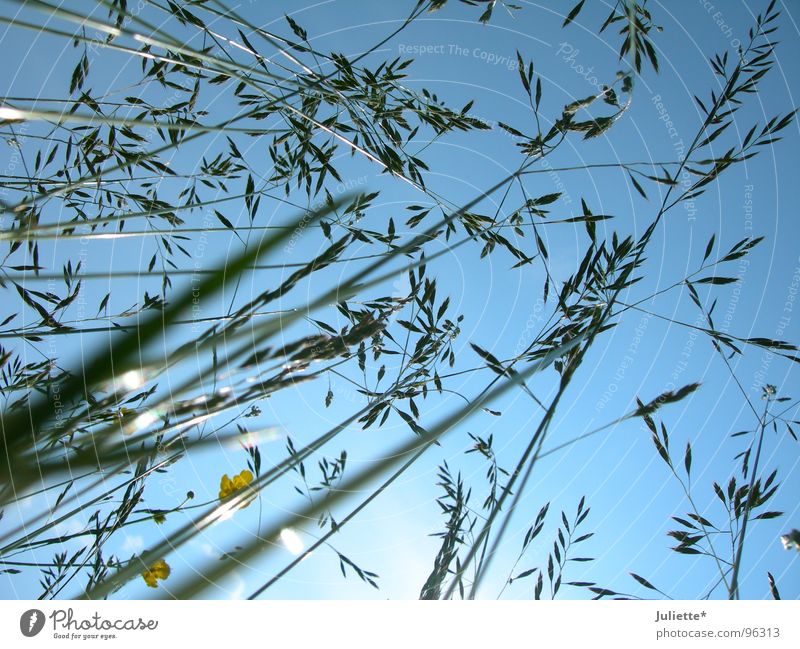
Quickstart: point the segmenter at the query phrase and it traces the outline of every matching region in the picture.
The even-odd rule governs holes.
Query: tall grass
[[[145,0],[142,11],[121,0],[98,1],[89,12],[38,0],[20,1],[0,19],[11,28],[70,43],[77,63],[66,86],[40,89],[45,98],[3,97],[0,128],[19,145],[25,173],[2,176],[4,220],[2,282],[11,313],[0,326],[3,406],[0,457],[0,509],[28,499],[49,504],[26,514],[22,524],[0,529],[0,570],[24,581],[39,576],[43,597],[108,597],[144,573],[168,580],[171,597],[198,597],[239,566],[273,552],[283,530],[316,526],[320,532],[310,549],[251,591],[258,598],[379,498],[403,474],[477,412],[503,416],[491,408],[503,394],[520,393],[540,412],[520,455],[503,467],[490,436],[471,435],[471,449],[486,462],[486,481],[467,484],[444,463],[437,474],[446,525],[420,598],[478,597],[541,460],[626,420],[641,419],[652,434],[653,448],[682,489],[691,510],[677,520],[675,553],[707,556],[717,572],[717,583],[704,596],[739,597],[748,531],[757,520],[780,516],[766,507],[781,486],[776,471],[765,465],[766,430],[782,425],[794,437],[790,414],[797,403],[769,384],[757,405],[738,382],[731,359],[755,347],[797,363],[797,347],[789,342],[719,331],[703,293],[734,281],[724,270],[762,241],[749,237],[722,252],[712,235],[695,270],[654,293],[632,293],[654,259],[653,237],[671,209],[706,192],[722,174],[776,144],[795,114],[785,111],[732,137],[736,113],[775,63],[772,34],[780,19],[773,0],[759,16],[737,55],[711,57],[719,88],[696,99],[704,114],[683,157],[661,163],[621,162],[557,167],[565,173],[611,166],[624,172],[638,193],[659,192],[643,234],[613,230],[613,214],[594,214],[585,200],[579,216],[555,218],[549,213],[561,194],[535,191],[541,163],[567,143],[614,134],[614,126],[627,115],[640,77],[658,73],[654,23],[645,3],[617,2],[598,32],[617,30],[622,71],[598,92],[546,114],[542,85],[532,63],[517,53],[520,93],[531,109],[528,125],[497,125],[515,138],[520,156],[513,171],[462,205],[427,187],[424,149],[456,132],[471,134],[491,127],[471,114],[471,104],[451,109],[432,92],[412,92],[402,81],[412,61],[396,58],[368,68],[382,46],[447,1],[421,0],[388,36],[356,57],[320,51],[302,26],[289,17],[280,29],[264,30],[224,3]],[[753,429],[739,436],[741,479],[712,485],[728,519],[710,522],[695,502],[691,444],[676,453],[658,411],[704,388],[694,382],[652,397],[593,430],[549,447],[554,420],[569,389],[585,380],[590,349],[621,322],[643,311],[703,334],[718,353],[720,369],[734,378],[753,417]],[[248,467],[233,492],[196,504],[193,493],[167,511],[146,506],[145,492],[153,477],[190,460],[189,453],[258,431],[260,399],[334,376],[347,378],[364,401],[350,415],[298,449],[289,438],[284,457],[265,469],[258,445],[244,443]],[[462,246],[477,247],[482,258],[506,253],[517,267],[541,268],[547,317],[526,347],[503,359],[470,340],[477,364],[455,366],[461,321],[428,266]],[[234,511],[277,491],[293,475],[302,475],[304,504],[286,503],[285,514],[241,541],[237,551],[183,574],[151,570]],[[558,596],[574,554],[589,537],[586,498],[572,512],[562,511],[545,564],[515,572],[547,524],[550,503],[543,503],[504,584],[532,577],[534,597]],[[359,157],[420,198],[404,225],[387,216],[378,230],[361,219],[375,208],[379,192],[336,194],[342,154]],[[86,272],[68,244],[96,238],[143,241],[153,252],[145,268]],[[409,429],[388,453],[353,471],[346,455],[323,455],[348,427],[381,428],[391,417]],[[544,229],[584,227],[581,260],[565,283],[555,280]],[[107,551],[128,528],[156,525],[167,517],[183,521],[164,538],[125,558]],[[211,232],[226,233],[240,250],[217,269],[200,269],[189,250]],[[654,299],[683,288],[706,322],[701,328],[656,313]],[[102,92],[91,83],[96,56],[107,51],[136,61]],[[98,340],[80,362],[68,368],[47,352],[52,340]],[[426,404],[453,394],[467,402],[431,423]],[[342,570],[377,588],[380,579],[336,549]],[[91,282],[103,283],[94,317],[75,310]],[[458,394],[451,379],[467,374],[479,377],[492,375],[474,395]],[[132,306],[120,307],[131,277],[147,282],[148,292]],[[312,233],[323,242],[312,257],[298,261],[296,241]],[[568,583],[597,597],[635,597],[586,581]],[[288,222],[267,221],[265,205],[285,205],[295,213]],[[327,270],[325,291],[303,296],[298,288]],[[528,383],[534,377],[553,381],[549,397],[540,400]],[[409,278],[406,288],[390,296],[376,294],[398,276]],[[242,283],[269,270],[257,292],[245,300]],[[89,524],[67,538],[59,531],[65,523],[89,517]],[[195,305],[223,305],[226,312],[198,318]],[[91,542],[71,554],[63,550],[66,541],[84,536]],[[318,484],[309,483],[305,467],[313,459],[322,473]],[[633,580],[656,596],[670,596],[636,573]],[[504,3],[490,2],[477,17],[487,23]],[[233,223],[225,211],[241,207],[249,224]],[[580,18],[583,1],[565,15],[564,29]],[[249,146],[267,143],[268,169]],[[204,144],[203,158],[185,170],[197,142]],[[49,547],[55,553],[51,562],[28,561]],[[357,489],[367,493],[351,510],[344,507]],[[471,493],[483,489],[486,499],[476,507]],[[214,94],[224,96],[224,111],[215,107]]]

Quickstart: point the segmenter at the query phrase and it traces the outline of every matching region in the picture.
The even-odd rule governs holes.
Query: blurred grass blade
[[[143,347],[161,333],[165,333],[169,325],[178,318],[197,296],[207,297],[238,278],[261,257],[292,236],[296,229],[317,220],[335,210],[348,197],[342,197],[320,209],[302,214],[293,221],[294,227],[272,233],[261,240],[256,246],[245,250],[231,263],[225,264],[214,273],[206,276],[198,285],[186,287],[165,310],[153,314],[131,332],[123,336],[113,343],[108,351],[97,355],[85,365],[81,372],[72,376],[60,388],[61,399],[67,404],[89,391],[90,387],[101,385],[127,372],[136,370],[135,357]],[[53,410],[49,401],[42,397],[37,403],[12,414],[0,413],[0,421],[4,443],[0,451],[0,479],[13,483],[12,473],[15,457],[31,443],[38,443],[37,434],[44,423],[53,416]]]

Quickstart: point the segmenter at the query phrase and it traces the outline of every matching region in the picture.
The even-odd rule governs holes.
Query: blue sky
[[[514,515],[504,545],[478,596],[493,598],[500,592],[529,525],[544,502],[552,502],[546,528],[515,571],[545,564],[562,508],[570,517],[583,495],[592,510],[584,529],[595,533],[577,552],[596,561],[570,564],[563,581],[592,581],[621,592],[649,596],[626,573],[637,572],[674,598],[691,599],[704,594],[716,575],[710,559],[676,555],[666,534],[687,511],[686,497],[657,454],[641,420],[631,420],[548,456],[538,465]],[[659,411],[675,449],[693,446],[692,492],[699,510],[710,518],[721,514],[711,483],[726,485],[747,438],[729,434],[754,427],[754,419],[736,384],[706,337],[656,316],[695,323],[698,314],[685,289],[673,289],[642,306],[658,316],[630,311],[596,343],[555,417],[546,450],[611,421],[665,391],[698,380],[703,386],[690,398]],[[569,29],[559,27],[572,2],[529,3],[510,14],[498,6],[490,25],[478,24],[476,10],[451,1],[444,10],[424,16],[369,59],[372,64],[399,56],[416,56],[404,85],[432,90],[453,108],[475,99],[471,114],[493,125],[500,120],[528,133],[535,127],[516,69],[516,51],[532,61],[543,86],[542,115],[557,116],[563,106],[616,79],[619,38],[612,30],[595,35],[607,9],[590,2]],[[619,169],[560,170],[587,164],[675,161],[682,141],[690,142],[702,117],[692,95],[706,97],[717,82],[706,60],[715,51],[733,51],[752,23],[752,3],[731,2],[719,9],[690,2],[651,4],[652,19],[664,29],[652,37],[662,66],[658,76],[648,67],[636,81],[631,108],[606,135],[586,142],[574,133],[528,183],[535,195],[564,192],[552,209],[554,219],[579,215],[582,197],[595,213],[615,215],[597,231],[641,235],[660,205],[659,185],[645,185],[650,201],[642,198]],[[716,324],[732,334],[798,340],[798,319],[792,300],[798,270],[797,223],[790,183],[797,177],[797,128],[792,125],[781,143],[725,173],[693,206],[676,205],[659,227],[643,270],[647,278],[620,299],[631,303],[674,283],[700,264],[708,238],[716,232],[715,255],[747,236],[766,238],[743,262],[730,262],[722,273],[742,281],[701,293],[707,304],[716,299]],[[476,487],[475,504],[480,504],[485,463],[464,452],[472,445],[467,433],[493,437],[501,466],[511,468],[541,416],[523,392],[513,391],[492,406],[502,417],[479,413],[453,431],[334,539],[336,548],[364,568],[380,574],[380,591],[342,574],[332,551],[318,551],[266,593],[273,598],[416,598],[432,566],[444,521],[435,503],[436,467],[444,461]],[[509,359],[548,317],[552,303],[543,304],[541,266],[510,270],[516,260],[502,251],[481,259],[477,242],[449,252],[428,265],[428,275],[438,277],[440,295],[451,296],[450,313],[463,315],[455,370],[481,365],[469,342]],[[780,546],[779,535],[800,526],[798,446],[781,428],[767,435],[764,466],[778,469],[782,487],[769,508],[787,512],[783,518],[757,522],[750,528],[742,577],[743,597],[768,597],[767,570],[775,576],[784,599],[800,597],[800,559]],[[393,30],[412,4],[337,0],[319,3],[287,2],[278,10],[261,2],[239,8],[255,23],[287,33],[280,14],[287,11],[307,30],[316,48],[357,54]],[[427,186],[461,205],[515,169],[520,160],[512,138],[498,127],[486,132],[452,134],[426,148]],[[259,402],[263,414],[253,423],[270,431],[259,446],[267,464],[282,460],[287,434],[300,447],[364,404],[344,379],[332,378],[333,404],[325,409],[325,378]],[[62,95],[76,58],[61,40],[12,30],[1,35],[8,62],[1,74],[8,96]],[[794,109],[800,49],[796,8],[783,7],[777,63],[720,142],[731,147],[754,123]],[[155,479],[146,495],[148,507],[173,507],[190,488],[200,501],[216,498],[220,475],[243,469],[247,456],[236,448],[200,450]],[[241,543],[257,524],[259,513],[269,522],[297,502],[288,481],[167,560],[179,577]],[[364,225],[383,231],[390,216],[399,226],[425,197],[380,173],[376,165],[342,154],[337,163],[344,185],[331,191],[382,191],[365,218]],[[761,384],[775,384],[782,395],[798,397],[797,369],[752,348],[732,361],[733,371],[753,403],[760,408]],[[382,429],[349,429],[331,445],[328,458],[346,447],[353,472],[410,435],[403,421],[393,416]],[[85,248],[86,272],[144,268],[152,252],[151,240],[92,240]],[[543,227],[554,278],[564,281],[579,263],[587,239],[582,224]],[[208,592],[208,596],[246,596],[292,556],[280,547]],[[299,285],[279,306],[294,307],[359,268],[356,262],[331,267]],[[104,54],[92,62],[93,88],[124,86],[134,73],[119,54]],[[181,523],[176,514],[162,526],[142,524],[116,552],[137,552]],[[212,234],[199,262],[207,269],[235,253],[241,244],[227,233]],[[158,280],[137,279],[115,284],[111,304],[121,309],[147,290],[158,290]],[[325,243],[316,228],[300,237],[292,253],[266,260],[272,263],[312,258]],[[464,401],[454,395],[426,402],[422,422],[429,424],[450,416]],[[224,145],[210,135],[173,158],[172,165],[189,170],[200,156]],[[0,575],[0,596],[35,597],[38,587],[32,573],[27,580]],[[492,376],[486,371],[455,376],[447,387],[473,398]],[[263,271],[251,275],[234,298],[241,302],[278,278],[282,271]],[[100,343],[84,335],[77,346],[56,340],[58,353],[69,362]],[[258,214],[265,224],[287,223],[294,210],[269,203]],[[83,243],[60,241],[47,247],[52,259],[81,256]],[[548,370],[529,383],[542,400],[555,393],[554,372]],[[104,281],[86,282],[88,312],[110,288]],[[527,578],[506,588],[503,597],[532,598],[533,582]],[[118,594],[131,598],[155,595],[139,579]],[[225,215],[238,226],[249,221],[243,205],[228,205]],[[210,103],[215,117],[235,108],[228,96]],[[370,295],[393,295],[404,287],[400,276]],[[312,329],[305,324],[285,331],[287,341]],[[560,596],[586,598],[585,590],[568,587]],[[327,308],[314,317],[335,323],[335,310]],[[479,206],[483,214],[498,208],[494,196]],[[14,150],[6,146],[0,164],[8,169]],[[318,530],[311,524],[301,535],[307,545]],[[225,294],[218,307],[224,310],[233,296]],[[8,510],[2,524],[10,527],[14,512]],[[348,257],[365,253],[352,244]],[[31,558],[49,562],[49,551]]]

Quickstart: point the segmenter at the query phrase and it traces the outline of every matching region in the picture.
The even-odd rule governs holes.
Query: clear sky
[[[526,530],[543,504],[552,502],[546,528],[514,572],[545,564],[562,509],[571,517],[582,496],[592,511],[583,527],[594,534],[575,554],[596,560],[569,564],[563,581],[590,581],[621,592],[651,596],[626,574],[636,572],[676,599],[692,599],[705,594],[717,574],[710,559],[671,553],[672,516],[686,517],[687,497],[659,457],[641,420],[630,420],[548,456],[539,463],[515,513],[500,554],[478,596],[496,598],[511,569]],[[729,435],[754,428],[754,418],[736,383],[706,337],[657,316],[695,324],[698,314],[685,289],[676,288],[641,306],[658,315],[630,311],[596,343],[554,419],[546,450],[605,424],[669,389],[699,380],[703,386],[690,398],[660,411],[675,450],[693,444],[692,494],[702,514],[716,521],[723,515],[711,483],[727,484],[746,439]],[[429,89],[455,109],[474,99],[470,114],[493,125],[502,121],[528,133],[535,129],[516,67],[516,51],[532,62],[543,86],[542,113],[551,119],[565,104],[593,93],[625,66],[617,58],[619,37],[612,28],[597,37],[606,4],[589,2],[576,23],[563,30],[560,25],[573,2],[532,3],[520,0],[521,10],[510,12],[498,6],[488,26],[477,23],[478,11],[451,0],[442,11],[425,15],[368,59],[370,66],[399,56],[416,58],[404,83],[414,90]],[[649,201],[642,198],[618,168],[566,169],[591,164],[675,161],[703,119],[692,95],[706,97],[717,82],[706,59],[715,52],[736,52],[762,3],[728,2],[709,8],[710,2],[649,2],[653,19],[664,31],[652,35],[662,67],[658,75],[649,66],[635,82],[632,106],[607,134],[586,142],[574,133],[528,183],[536,195],[563,192],[551,210],[553,218],[580,215],[582,197],[595,213],[615,215],[597,231],[641,235],[656,213],[662,187],[646,184]],[[670,285],[699,266],[710,235],[716,233],[715,255],[746,237],[766,237],[744,262],[730,262],[723,273],[740,281],[701,293],[708,305],[716,298],[716,326],[734,335],[799,340],[796,296],[800,266],[796,205],[792,190],[798,174],[798,131],[794,124],[775,147],[725,173],[695,205],[677,205],[658,228],[643,270],[647,278],[620,298],[630,303]],[[340,572],[335,553],[320,549],[265,594],[277,598],[416,598],[433,565],[444,520],[437,506],[436,469],[443,461],[475,486],[474,505],[481,503],[486,466],[476,454],[464,455],[472,443],[467,433],[494,437],[500,465],[510,470],[541,416],[527,395],[515,390],[491,406],[503,416],[479,413],[455,429],[333,540],[334,547],[362,567],[380,574],[380,591]],[[543,302],[541,266],[510,269],[517,260],[503,251],[480,259],[481,243],[453,249],[428,266],[428,275],[438,277],[440,295],[451,296],[450,314],[464,314],[454,371],[482,365],[469,342],[507,359],[526,346],[551,311]],[[742,577],[743,597],[769,597],[766,572],[774,574],[784,599],[800,597],[800,556],[783,550],[778,536],[800,525],[800,446],[782,428],[767,433],[763,466],[777,469],[782,485],[769,508],[784,511],[784,517],[751,525]],[[256,24],[289,34],[281,13],[288,13],[306,29],[315,48],[357,54],[391,32],[412,8],[412,3],[344,0],[310,3],[246,3],[238,10]],[[460,205],[515,169],[520,159],[512,138],[497,126],[490,131],[449,135],[424,149],[427,186]],[[326,378],[263,399],[254,425],[266,429],[259,447],[267,465],[281,461],[287,434],[301,447],[363,405],[363,399],[343,377],[330,377],[334,403],[325,408]],[[59,38],[11,29],[1,33],[4,58],[2,92],[11,97],[64,96],[77,54]],[[782,2],[777,63],[720,141],[719,153],[743,137],[753,123],[793,109],[800,75],[798,4]],[[200,450],[154,479],[145,494],[147,507],[174,507],[191,488],[198,503],[216,497],[220,475],[244,469],[246,454],[235,447]],[[297,502],[289,480],[167,559],[175,575],[184,575],[241,543],[259,522],[272,520]],[[336,163],[344,181],[331,192],[381,191],[362,224],[384,232],[390,216],[405,236],[406,206],[427,200],[408,185],[387,179],[374,164],[342,154]],[[153,252],[151,238],[51,243],[46,263],[57,273],[65,256],[85,258],[84,272],[143,269]],[[759,409],[763,384],[775,384],[781,396],[800,397],[797,366],[755,348],[730,362],[741,388]],[[353,472],[411,434],[395,415],[381,429],[351,427],[328,448],[328,458],[346,447]],[[583,224],[543,227],[554,277],[562,282],[575,270],[587,241]],[[293,556],[279,547],[207,593],[217,597],[246,596]],[[139,63],[106,51],[92,59],[92,87],[124,87],[134,79]],[[355,263],[333,266],[300,285],[275,308],[295,307],[360,267]],[[118,537],[121,556],[143,549],[184,522],[175,514],[162,526],[147,522]],[[240,242],[225,232],[212,234],[201,253],[195,240],[189,244],[205,269],[240,250]],[[309,259],[324,247],[322,233],[315,227],[269,263]],[[112,302],[119,310],[159,284],[157,277],[115,283]],[[200,157],[225,147],[224,140],[211,135],[173,157],[172,165],[189,171]],[[37,579],[0,574],[0,597],[36,597]],[[438,422],[464,404],[458,395],[424,401],[422,423]],[[446,387],[473,399],[492,376],[486,371],[455,376]],[[236,296],[224,295],[223,310],[233,297],[239,304],[277,279],[280,270],[251,275]],[[99,343],[89,336],[52,343],[61,357],[72,361]],[[258,218],[265,224],[286,223],[295,211],[280,204],[263,204]],[[528,383],[541,400],[555,393],[552,369]],[[86,310],[92,312],[110,285],[86,281]],[[534,582],[529,579],[508,586],[502,597],[532,598]],[[137,580],[117,594],[133,598],[160,594]],[[215,117],[235,108],[220,88],[210,107]],[[228,205],[226,217],[239,226],[250,220],[242,204]],[[370,296],[398,294],[406,280],[400,276]],[[254,140],[236,139],[260,153],[268,174],[266,146]],[[16,149],[3,149],[0,168],[11,169]],[[586,590],[566,586],[561,597],[586,598]],[[286,331],[286,340],[314,330],[305,324]],[[300,535],[307,546],[318,531],[313,523]],[[334,324],[336,311],[328,307],[315,316]],[[483,214],[498,208],[494,196],[479,206]],[[0,530],[19,521],[9,507]],[[24,560],[51,561],[48,548]],[[353,244],[347,257],[372,252]]]

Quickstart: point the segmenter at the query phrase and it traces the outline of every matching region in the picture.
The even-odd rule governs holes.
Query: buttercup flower
[[[162,559],[160,559],[150,566],[151,567],[141,573],[145,582],[149,587],[156,588],[158,580],[164,580],[169,577],[171,570],[168,564]]]
[[[219,499],[224,500],[239,491],[246,488],[253,480],[253,475],[250,470],[245,469],[231,479],[225,473],[221,478],[220,482]],[[246,507],[250,503],[244,502],[241,507]]]

